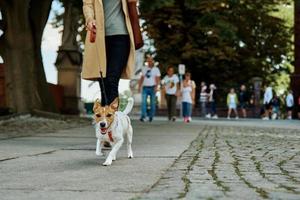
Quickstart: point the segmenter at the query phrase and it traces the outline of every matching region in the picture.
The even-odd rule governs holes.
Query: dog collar
[[[103,132],[105,133],[101,132],[102,135],[106,135],[107,134],[110,141],[110,142],[114,142],[113,136],[112,135],[112,131],[110,130],[105,132]]]
[[[112,136],[112,131],[109,131],[108,134],[109,140],[112,142],[114,142],[114,140]]]

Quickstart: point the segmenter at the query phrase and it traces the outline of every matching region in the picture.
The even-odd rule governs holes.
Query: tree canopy
[[[292,3],[288,0],[222,0],[144,0],[140,2],[140,8],[142,17],[145,21],[143,27],[149,38],[152,38],[155,49],[156,59],[165,67],[170,64],[176,65],[180,63],[184,63],[192,73],[194,80],[201,81],[213,82],[225,89],[243,83],[247,83],[253,77],[257,76],[261,77],[266,81],[272,81],[272,74],[277,74],[281,72],[290,73],[290,65],[286,64],[291,62],[292,58],[290,53],[292,49],[292,32],[284,19],[274,14],[279,12],[279,7],[283,5],[288,5]]]

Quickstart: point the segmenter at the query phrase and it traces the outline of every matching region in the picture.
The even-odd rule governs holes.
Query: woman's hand
[[[92,32],[96,33],[96,20],[92,20],[88,22],[86,28],[88,31],[92,31]]]

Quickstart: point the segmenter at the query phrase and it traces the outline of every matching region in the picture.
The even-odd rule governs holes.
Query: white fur
[[[112,145],[112,149],[107,157],[105,162],[103,164],[104,166],[108,166],[112,164],[112,161],[116,160],[116,157],[117,153],[122,145],[124,141],[124,136],[127,136],[127,144],[128,158],[133,158],[132,148],[131,146],[132,142],[133,130],[130,119],[127,114],[132,110],[134,102],[133,98],[129,98],[128,103],[124,111],[123,112],[119,111],[115,112],[114,120],[104,136],[102,135],[100,131],[100,123],[102,122],[106,123],[106,121],[105,120],[97,123],[95,123],[95,127],[97,140],[96,151],[96,155],[100,156],[104,156],[101,150],[101,142],[104,141],[108,142]],[[114,142],[111,142],[109,138],[108,133],[110,131],[111,131]]]

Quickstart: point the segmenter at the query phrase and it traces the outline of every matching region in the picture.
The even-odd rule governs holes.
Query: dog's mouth
[[[102,135],[105,135],[107,132],[107,128],[100,128],[101,131],[100,131]]]

